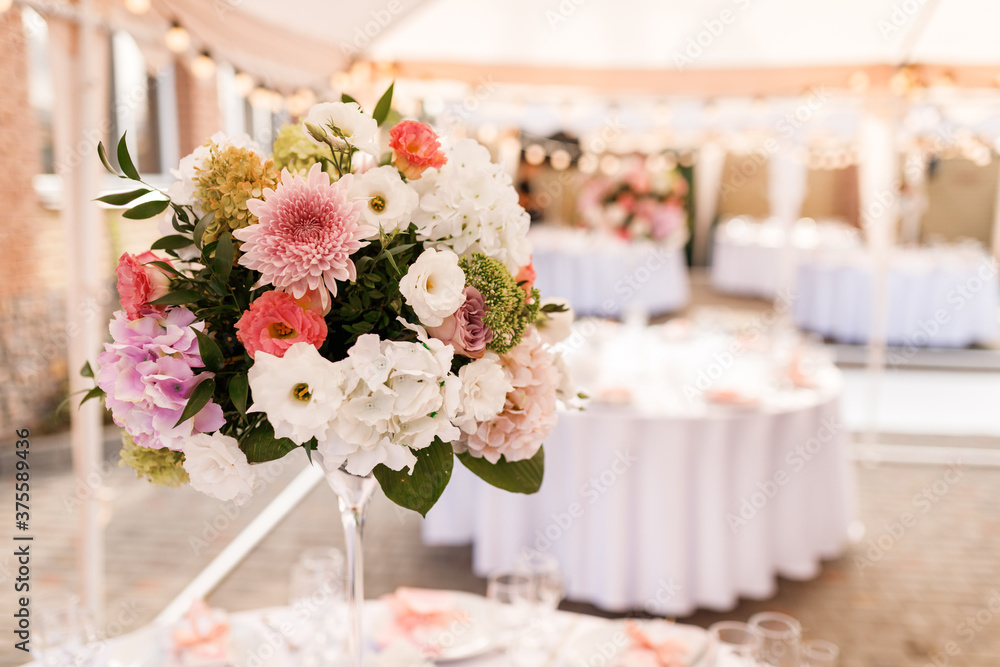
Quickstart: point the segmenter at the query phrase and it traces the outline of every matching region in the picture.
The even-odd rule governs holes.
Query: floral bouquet
[[[584,184],[578,202],[578,210],[585,225],[591,229],[615,234],[627,240],[649,240],[683,245],[687,238],[687,214],[684,203],[688,190],[687,182],[677,169],[666,169],[652,173],[647,171],[641,159],[632,159],[620,178],[613,180],[603,177],[594,177]]]
[[[91,371],[97,385],[85,399],[103,395],[117,425],[123,428],[123,461],[155,484],[187,484],[218,499],[245,502],[257,484],[252,464],[278,459],[298,449],[321,454],[325,467],[361,476],[373,473],[390,500],[425,514],[449,482],[455,458],[487,482],[510,491],[530,493],[539,489],[544,465],[542,443],[555,425],[557,400],[574,398],[563,363],[549,347],[568,333],[573,314],[560,303],[543,301],[531,281],[529,220],[506,173],[480,144],[464,138],[444,147],[435,132],[423,123],[404,119],[385,134],[392,96],[391,85],[369,116],[352,97],[314,106],[302,124],[283,127],[270,158],[247,139],[217,134],[181,161],[174,185],[165,193],[143,183],[121,137],[115,170],[101,145],[101,160],[111,172],[142,187],[99,198],[109,205],[129,206],[123,217],[142,220],[167,212],[168,233],[139,255],[122,254],[117,270],[121,307],[109,324],[111,339]]]

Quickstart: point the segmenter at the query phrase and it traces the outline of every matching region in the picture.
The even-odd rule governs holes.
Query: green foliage
[[[487,311],[484,320],[493,333],[493,339],[487,348],[499,354],[506,353],[520,342],[527,324],[533,322],[537,312],[539,297],[536,290],[533,304],[525,304],[525,293],[504,264],[481,253],[460,259],[460,266],[466,274],[467,284],[476,288],[483,295]]]
[[[510,492],[526,494],[533,494],[540,489],[544,474],[544,448],[540,448],[538,452],[530,459],[516,462],[508,462],[502,457],[495,465],[483,458],[476,458],[468,452],[457,454],[458,459],[472,472],[491,485]]]
[[[381,464],[374,469],[374,474],[386,496],[398,505],[415,511],[424,516],[439,499],[450,479],[454,464],[454,456],[451,444],[435,439],[431,445],[423,449],[413,451],[417,459],[411,475],[406,470],[395,471]]]

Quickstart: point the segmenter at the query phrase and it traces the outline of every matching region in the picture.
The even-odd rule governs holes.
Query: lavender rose
[[[454,314],[445,318],[441,325],[426,328],[430,335],[452,346],[457,353],[476,359],[483,357],[487,345],[492,341],[493,331],[483,322],[486,313],[484,296],[474,286],[466,286],[463,291],[466,297],[464,302]]]

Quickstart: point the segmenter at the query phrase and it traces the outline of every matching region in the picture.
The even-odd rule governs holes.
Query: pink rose
[[[315,310],[303,308],[290,294],[275,290],[264,293],[254,301],[236,324],[238,340],[243,343],[252,359],[259,350],[282,358],[289,347],[301,341],[310,344],[318,349],[327,336],[327,326],[322,316]]]
[[[166,306],[149,306],[148,303],[166,295],[169,290],[169,278],[160,268],[145,266],[151,261],[167,261],[150,250],[136,256],[126,253],[121,256],[116,270],[118,291],[122,308],[131,321],[142,317],[142,311],[164,312]]]
[[[438,136],[428,125],[415,121],[407,120],[399,123],[390,130],[390,146],[393,150],[395,167],[409,180],[415,180],[420,178],[424,170],[431,167],[439,169],[448,161],[441,148]]]
[[[525,292],[526,299],[530,299],[532,291],[537,275],[533,262],[529,261],[527,265],[520,267],[515,279]]]
[[[493,332],[484,321],[486,312],[484,297],[475,287],[465,286],[464,291],[466,299],[454,314],[446,318],[440,326],[427,328],[428,333],[433,337],[451,345],[457,353],[473,358],[483,358],[487,345],[492,341]]]

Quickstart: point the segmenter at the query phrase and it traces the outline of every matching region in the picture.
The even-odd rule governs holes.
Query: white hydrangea
[[[485,356],[461,367],[458,377],[461,383],[460,392],[460,412],[454,423],[465,433],[474,433],[481,422],[487,421],[498,415],[504,408],[507,393],[514,389],[497,354],[493,352],[487,352]]]
[[[176,180],[169,188],[167,194],[175,204],[192,206],[199,217],[204,215],[200,201],[195,197],[197,187],[195,181],[198,169],[209,155],[210,149],[207,143],[199,146],[191,153],[180,160],[178,168],[169,170]],[[260,148],[247,134],[241,134],[231,137],[220,131],[211,136],[210,142],[220,147],[230,147],[243,148],[260,154]]]
[[[395,470],[412,467],[417,461],[413,451],[428,447],[436,437],[449,443],[461,434],[452,421],[458,411],[460,380],[450,372],[454,349],[435,339],[425,339],[419,342],[382,341],[376,334],[367,334],[359,337],[345,360],[338,362],[346,376],[343,401],[336,413],[334,424],[337,437],[319,441],[319,451],[328,465],[345,464],[346,471],[358,475],[366,475],[380,462]]]
[[[438,171],[428,170],[414,186],[421,195],[420,203],[412,216],[420,231],[420,239],[433,246],[450,248],[462,257],[480,252],[505,264],[513,274],[530,262],[531,245],[527,235],[531,219],[520,205],[510,177],[500,166],[492,162],[488,150],[472,139],[461,139],[446,151],[449,162]]]

